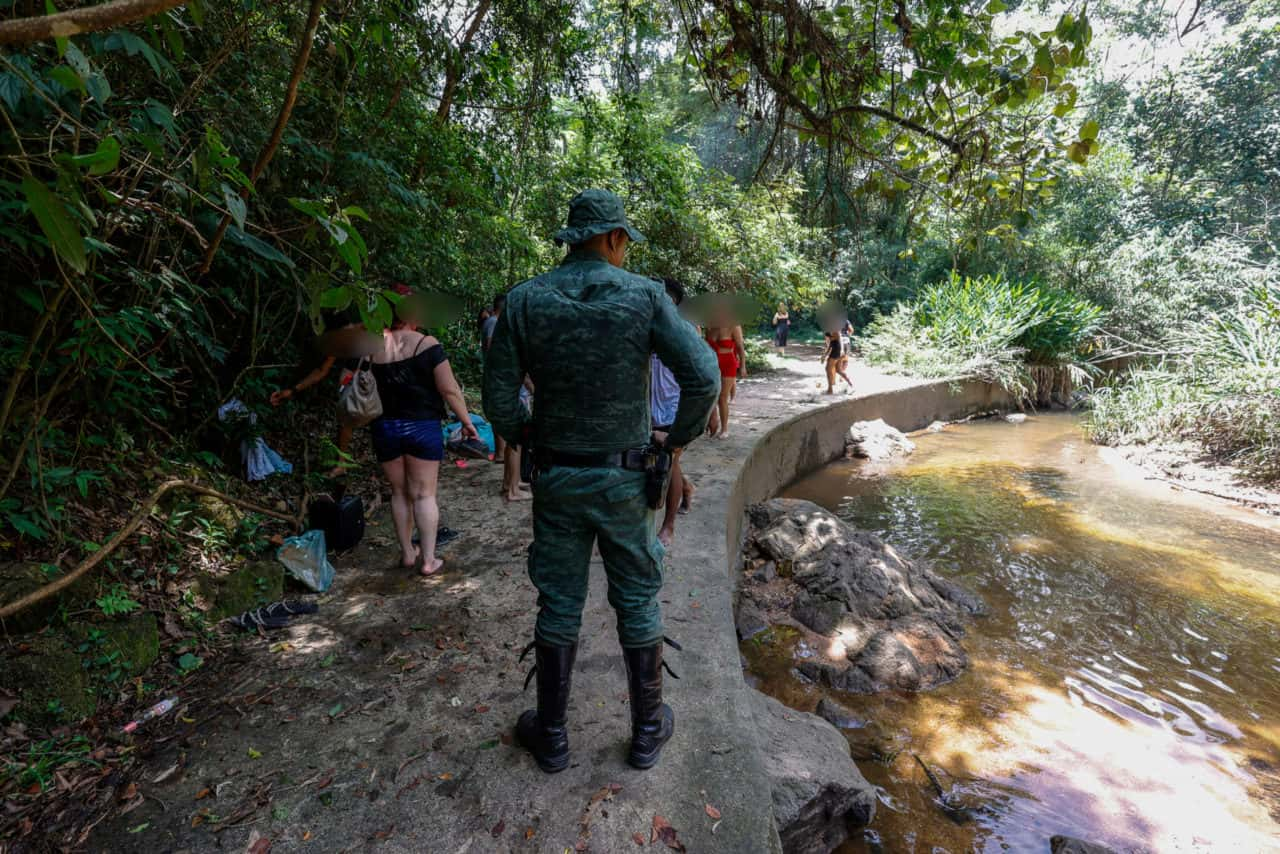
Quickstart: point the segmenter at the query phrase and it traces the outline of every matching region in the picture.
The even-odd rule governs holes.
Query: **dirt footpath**
[[[508,505],[499,500],[500,466],[480,461],[442,474],[443,521],[464,535],[444,548],[445,570],[429,580],[400,571],[386,504],[374,511],[362,546],[334,560],[339,576],[330,593],[317,599],[320,611],[266,637],[242,635],[234,652],[214,663],[184,709],[155,724],[136,786],[142,805],[96,829],[88,847],[106,851],[501,851],[618,851],[664,836],[697,851],[768,851],[776,844],[769,795],[746,703],[731,610],[733,581],[726,571],[724,502],[748,449],[773,423],[827,401],[816,352],[797,347],[777,372],[741,384],[729,441],[699,440],[685,456],[686,469],[699,488],[693,512],[680,520],[662,598],[668,633],[686,647],[667,656],[681,679],[666,681],[678,728],[658,768],[641,774],[624,764],[630,726],[625,679],[601,572],[594,572],[569,713],[574,766],[557,776],[544,776],[511,740],[516,715],[534,703],[534,691],[521,692],[528,667],[516,659],[532,634],[536,596],[523,567],[531,535],[528,502]],[[906,384],[854,366],[860,392]]]

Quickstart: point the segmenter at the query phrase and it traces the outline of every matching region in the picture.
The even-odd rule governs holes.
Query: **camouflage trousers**
[[[619,469],[554,467],[540,472],[533,487],[533,515],[534,541],[529,550],[528,573],[539,593],[536,638],[547,645],[566,646],[577,641],[588,590],[589,565],[594,545],[598,544],[608,584],[608,600],[616,614],[618,636],[624,648],[649,646],[662,640],[663,628],[657,595],[663,583],[664,549],[655,536],[652,511],[645,502],[643,473]]]

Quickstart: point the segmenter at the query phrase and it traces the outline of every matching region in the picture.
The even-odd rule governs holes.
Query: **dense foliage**
[[[1280,482],[1280,283],[1258,288],[1244,297],[1236,307],[1210,315],[1177,333],[1175,349],[1153,365],[1137,368],[1118,383],[1096,391],[1090,425],[1096,439],[1109,443],[1142,443],[1172,438],[1194,441],[1215,458],[1233,463],[1261,481]]]
[[[977,376],[999,384],[1023,398],[1036,391],[1028,369],[1029,364],[1081,370],[1087,346],[1091,345],[1103,322],[1100,308],[1072,293],[1031,283],[1012,283],[999,276],[963,277],[953,273],[947,280],[924,289],[917,298],[871,324],[863,348],[869,363],[928,377]]]
[[[0,416],[0,556],[42,563],[51,578],[97,550],[132,497],[172,471],[230,486],[238,481],[237,442],[259,432],[280,443],[299,471],[262,488],[292,506],[327,442],[266,398],[317,360],[310,346],[325,309],[352,308],[373,328],[394,317],[397,284],[454,295],[469,319],[438,322],[456,370],[472,388],[478,366],[473,314],[510,285],[556,262],[553,234],[573,193],[589,184],[617,189],[649,242],[630,253],[632,269],[684,279],[694,292],[747,292],[762,306],[789,303],[798,332],[810,327],[816,306],[835,296],[862,326],[876,321],[865,349],[874,361],[932,376],[971,372],[1027,389],[1030,364],[1067,365],[1120,353],[1158,360],[1180,394],[1193,385],[1220,403],[1195,415],[1205,445],[1244,460],[1266,457],[1266,362],[1212,370],[1210,358],[1244,335],[1262,336],[1280,236],[1280,0],[1217,0],[1171,18],[1153,4],[916,0],[808,4],[765,0],[473,0],[472,4],[395,0],[197,1],[101,31],[18,43],[0,54],[0,253],[4,259]],[[202,566],[218,570],[218,551],[249,551],[260,538],[181,506],[179,528],[199,533]],[[1118,390],[1098,406],[1098,436],[1116,438],[1186,434],[1191,414],[1108,427],[1128,403]],[[1105,58],[1134,44],[1177,49],[1179,61],[1116,72]],[[156,558],[125,550],[104,563],[106,590]],[[239,399],[258,420],[220,423],[217,408]],[[2,6],[0,24],[47,10],[22,1]]]

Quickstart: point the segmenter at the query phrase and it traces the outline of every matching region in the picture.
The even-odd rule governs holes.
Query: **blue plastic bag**
[[[276,555],[286,568],[290,575],[315,592],[325,592],[331,585],[335,576],[335,569],[327,559],[327,550],[323,530],[311,530],[301,535],[287,538],[277,551]]]

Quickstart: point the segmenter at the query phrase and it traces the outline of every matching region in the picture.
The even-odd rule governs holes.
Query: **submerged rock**
[[[1063,835],[1054,835],[1050,841],[1050,848],[1051,854],[1115,854],[1112,849]]]
[[[735,626],[739,640],[747,640],[769,629],[770,625],[763,611],[751,599],[741,599],[735,611]]]
[[[1005,416],[1004,420],[1009,423],[1017,424],[1025,422],[1028,416],[1024,413],[1012,413]]]
[[[772,619],[794,622],[832,641],[824,645],[826,654],[803,660],[796,667],[803,676],[837,690],[852,693],[874,693],[887,690],[925,691],[954,679],[968,664],[961,642],[964,619],[984,612],[982,600],[927,568],[905,559],[875,535],[855,530],[830,512],[810,502],[776,498],[752,510],[751,546],[764,556],[792,566],[793,574],[781,592],[774,584],[769,601]],[[746,590],[739,601],[755,601]]]
[[[915,444],[901,432],[885,423],[881,418],[876,420],[855,422],[849,429],[846,439],[846,449],[850,455],[878,462],[913,453]]]
[[[824,698],[819,701],[815,713],[839,729],[852,729],[861,728],[866,725],[866,721],[841,704],[829,698]]]
[[[828,723],[814,715],[794,710],[759,692],[749,691],[772,795],[775,820],[784,854],[828,854],[848,839],[849,829],[868,825],[874,815],[876,800],[874,787],[865,780],[850,757],[848,747],[840,733]]]

